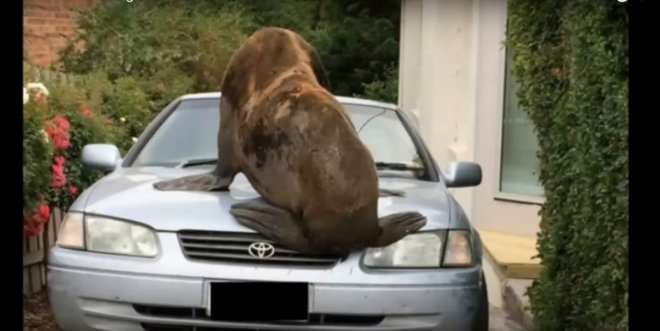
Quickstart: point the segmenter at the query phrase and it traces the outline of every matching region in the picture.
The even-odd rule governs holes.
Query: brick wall
[[[57,62],[58,58],[58,51],[66,45],[67,38],[74,37],[76,32],[76,11],[90,9],[98,0],[23,0],[23,36],[25,53],[32,64],[44,66],[48,66]]]

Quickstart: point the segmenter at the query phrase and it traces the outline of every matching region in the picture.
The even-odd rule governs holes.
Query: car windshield
[[[219,128],[219,99],[197,99],[195,100],[183,100],[152,135],[132,162],[132,166],[175,166],[187,163],[194,164],[209,164],[217,157],[217,132]],[[390,109],[378,107],[343,103],[344,108],[350,117],[361,139],[369,149],[380,170],[403,171],[410,171],[416,169],[422,173],[426,173],[424,164],[419,156],[417,147],[395,111]]]

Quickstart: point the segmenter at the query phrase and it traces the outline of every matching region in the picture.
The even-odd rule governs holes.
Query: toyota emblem
[[[263,259],[268,259],[275,254],[275,250],[274,246],[268,243],[264,242],[256,242],[251,244],[248,248],[248,253],[252,256],[256,258]]]

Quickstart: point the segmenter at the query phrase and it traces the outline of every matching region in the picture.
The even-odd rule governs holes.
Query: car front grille
[[[385,316],[381,315],[353,315],[331,314],[310,314],[307,320],[302,321],[292,322],[288,325],[306,325],[310,326],[314,325],[360,327],[371,326],[379,324],[383,321]],[[137,313],[147,316],[158,317],[188,319],[198,319],[209,320],[204,309],[183,307],[169,307],[142,305],[133,304],[133,307]],[[175,325],[148,323],[141,323],[141,326],[147,331],[221,331],[226,331],[239,330],[235,328],[226,328],[208,327]],[[278,322],[279,325],[287,325],[285,322]],[[251,329],[241,329],[242,330],[251,331]]]
[[[295,266],[318,267],[331,267],[346,257],[338,256],[318,256],[308,255],[282,247],[256,233],[235,233],[185,230],[177,233],[183,253],[188,259],[193,260],[233,263]],[[274,252],[271,257],[261,258],[250,254],[249,247],[256,243],[265,243],[273,246]]]

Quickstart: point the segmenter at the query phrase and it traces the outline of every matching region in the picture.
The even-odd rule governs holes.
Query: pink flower
[[[61,116],[58,116],[46,123],[45,130],[48,136],[54,143],[56,149],[62,150],[66,149],[70,147],[70,137],[69,135],[70,125],[69,121],[65,118]]]
[[[54,139],[54,144],[56,149],[60,150],[64,150],[69,148],[71,144],[69,138],[67,137],[59,137]]]
[[[69,187],[69,191],[70,195],[76,195],[78,191],[78,190],[75,186],[71,185]]]
[[[27,234],[29,236],[34,236],[38,235],[38,232],[33,227],[28,224],[24,224],[24,227],[23,227],[25,234]]]
[[[25,233],[30,236],[34,236],[38,235],[42,233],[44,229],[44,225],[48,222],[49,218],[44,218],[44,210],[43,206],[46,205],[42,205],[38,207],[38,211],[34,213],[24,220],[24,226],[23,228]],[[49,215],[50,213],[49,209],[48,211]]]
[[[58,189],[62,187],[66,184],[66,176],[64,172],[64,165],[54,164],[52,167],[51,187],[55,189]]]
[[[42,233],[44,229],[44,223],[38,223],[35,225],[24,224],[24,232],[29,236],[36,236]]]
[[[60,128],[63,130],[68,132],[70,128],[70,124],[68,120],[64,117],[62,116],[58,116],[53,119],[54,124],[55,124]]]
[[[80,107],[80,112],[83,117],[91,117],[93,114],[92,110],[87,105],[83,103]]]
[[[54,164],[61,166],[63,166],[65,163],[65,158],[62,156],[55,156],[54,159]]]
[[[47,222],[50,218],[50,210],[48,205],[44,204],[43,204],[38,207],[38,212],[39,216]]]

